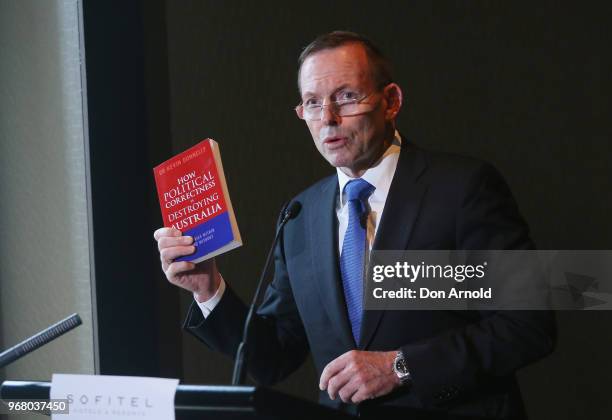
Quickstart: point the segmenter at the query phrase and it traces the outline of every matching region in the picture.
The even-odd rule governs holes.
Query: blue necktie
[[[340,267],[345,298],[353,335],[356,344],[358,345],[361,331],[364,261],[366,242],[366,225],[364,216],[367,212],[366,200],[376,188],[363,179],[357,179],[346,184],[344,190],[349,211],[349,219],[347,229],[344,237],[340,261]]]

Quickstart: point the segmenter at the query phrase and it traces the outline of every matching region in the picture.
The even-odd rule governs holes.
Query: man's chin
[[[337,169],[340,168],[347,168],[350,166],[348,161],[339,161],[338,160],[334,161],[328,160],[331,166]]]
[[[349,158],[338,153],[328,153],[325,157],[329,164],[334,167],[337,168],[346,167],[351,166],[352,159]]]

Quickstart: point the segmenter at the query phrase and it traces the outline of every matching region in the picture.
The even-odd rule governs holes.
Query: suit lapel
[[[338,182],[336,177],[330,177],[330,181],[323,185],[317,198],[318,203],[311,208],[309,224],[310,228],[310,242],[312,249],[312,271],[324,309],[328,314],[336,334],[346,346],[347,349],[355,346],[347,313],[345,301],[340,277],[337,238],[338,225],[335,210],[338,191]]]
[[[427,188],[425,184],[417,182],[418,177],[426,168],[426,161],[423,152],[407,142],[404,138],[398,163],[389,191],[374,243],[373,250],[405,250],[418,215],[422,200]],[[373,337],[383,315],[384,310],[364,311],[359,349],[366,349]]]

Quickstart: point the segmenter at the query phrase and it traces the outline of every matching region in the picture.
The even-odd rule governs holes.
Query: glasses
[[[366,105],[372,105],[372,103],[362,101],[371,96],[374,92],[364,95],[360,95],[350,92],[345,92],[340,96],[344,96],[340,99],[326,104],[317,98],[309,99],[295,107],[295,111],[298,117],[303,120],[314,121],[322,120],[323,110],[327,106],[336,116],[352,116],[371,111],[373,107],[363,107]]]

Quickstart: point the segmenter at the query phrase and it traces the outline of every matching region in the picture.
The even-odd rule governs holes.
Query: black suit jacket
[[[360,344],[355,345],[348,319],[339,270],[336,207],[338,180],[335,174],[312,186],[294,198],[303,204],[300,214],[287,224],[275,253],[275,274],[259,309],[250,341],[249,372],[261,384],[273,384],[297,369],[311,350],[319,376],[329,362],[351,349],[382,351],[402,349],[413,379],[411,389],[401,389],[388,396],[367,402],[367,406],[390,405],[443,410],[459,414],[495,417],[522,417],[524,413],[514,373],[517,369],[542,357],[553,350],[556,326],[552,314],[544,311],[483,312],[457,311],[364,311]],[[373,248],[380,250],[429,249],[533,249],[526,224],[520,215],[510,190],[498,172],[490,165],[477,160],[446,154],[428,152],[404,141]],[[240,341],[247,309],[229,286],[219,304],[205,320],[196,304],[190,308],[184,327],[212,348],[233,357]],[[337,408],[344,408],[339,399],[332,401],[321,392],[321,403]]]

